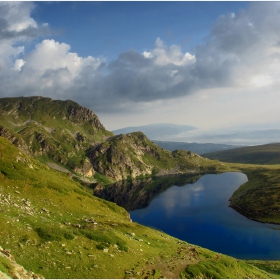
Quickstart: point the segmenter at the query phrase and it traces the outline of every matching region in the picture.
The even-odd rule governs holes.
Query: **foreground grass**
[[[70,179],[67,174],[52,170],[45,165],[29,157],[21,152],[4,138],[0,137],[0,246],[6,250],[10,250],[16,261],[30,271],[47,278],[85,278],[180,278],[208,278],[212,275],[218,278],[269,278],[274,277],[254,265],[222,255],[213,252],[184,242],[160,232],[140,225],[131,221],[127,212],[117,205],[95,197],[78,183]],[[5,258],[0,258],[0,271],[9,272],[10,266]],[[218,270],[218,275],[212,272]]]
[[[236,191],[234,193],[230,199],[230,206],[248,218],[261,222],[280,224],[280,165],[263,165],[241,164],[231,164],[229,166],[244,173],[248,176],[248,181],[244,184]]]

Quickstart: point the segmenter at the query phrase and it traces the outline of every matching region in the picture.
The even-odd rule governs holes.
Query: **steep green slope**
[[[184,242],[160,232],[132,222],[124,209],[114,204],[95,197],[78,183],[69,178],[67,174],[52,170],[47,166],[30,157],[22,152],[4,138],[0,136],[0,245],[3,250],[12,254],[18,264],[23,265],[25,269],[48,278],[79,278],[157,278],[161,277],[170,278],[188,277],[193,278],[271,278],[272,276],[265,271],[243,261],[228,257]],[[4,259],[0,257],[0,271],[7,274],[11,268],[11,264]]]
[[[172,152],[165,150],[152,142],[141,132],[134,132],[136,133],[123,134],[111,137],[99,145],[90,149],[89,152],[89,157],[95,170],[108,177],[118,181],[127,178],[135,178],[144,175],[164,175],[200,172],[220,172],[228,170],[226,166],[217,161],[208,160],[192,152],[180,150],[177,150]]]
[[[63,101],[40,97],[20,97],[18,98],[4,98],[0,99],[0,136],[6,137],[23,150],[42,160],[48,161],[51,160],[66,166],[78,173],[91,177],[95,173],[92,168],[86,155],[86,150],[91,146],[97,145],[108,137],[113,134],[106,130],[100,122],[98,118],[92,111],[69,100]]]
[[[280,143],[276,143],[272,144],[261,145],[248,147],[237,148],[224,151],[221,151],[204,154],[202,155],[210,159],[216,159],[225,162],[243,163],[260,164],[280,164]]]

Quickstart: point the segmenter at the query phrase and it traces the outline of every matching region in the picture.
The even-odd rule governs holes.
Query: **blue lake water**
[[[238,258],[243,259],[253,259],[280,260],[280,226],[260,223],[248,219],[228,206],[229,204],[228,200],[236,189],[242,184],[247,181],[247,175],[240,173],[230,172],[228,173],[203,175],[197,182],[180,187],[174,186],[154,197],[149,206],[143,209],[134,210],[129,212],[133,221],[159,230],[190,243]]]

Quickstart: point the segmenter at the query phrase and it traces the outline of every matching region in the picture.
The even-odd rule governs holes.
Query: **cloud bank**
[[[244,88],[257,89],[261,87],[270,88],[278,88],[280,79],[280,2],[251,2],[248,9],[234,14],[223,15],[212,26],[209,35],[202,44],[195,47],[192,53],[184,53],[179,45],[166,46],[160,38],[156,38],[154,48],[148,51],[142,52],[131,50],[121,53],[115,61],[107,62],[105,58],[88,56],[82,58],[76,53],[71,51],[71,47],[66,43],[48,39],[44,39],[29,52],[25,53],[25,43],[49,32],[48,23],[40,25],[30,16],[35,5],[28,2],[0,2],[0,97],[40,95],[57,99],[71,99],[92,108],[96,112],[124,111],[131,110],[132,106],[140,108],[144,104],[157,101],[177,98],[195,94],[202,90],[218,88]]]

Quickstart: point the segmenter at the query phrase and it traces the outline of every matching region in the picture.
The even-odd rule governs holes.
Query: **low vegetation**
[[[251,165],[231,164],[231,168],[235,168],[246,174],[248,177],[248,181],[244,184],[236,191],[234,193],[230,199],[230,207],[234,208],[234,209],[250,219],[262,222],[273,223],[280,224],[280,165]]]
[[[208,250],[184,242],[160,232],[140,225],[131,221],[127,212],[115,204],[95,197],[84,187],[64,173],[52,169],[20,151],[5,138],[0,137],[0,222],[1,234],[0,245],[3,249],[9,251],[14,257],[16,262],[24,267],[27,271],[31,271],[46,278],[162,278],[195,277],[189,273],[192,266],[209,262],[214,267],[220,267],[219,261],[213,262],[217,254]],[[266,271],[255,266],[226,256],[233,263],[237,262],[243,265],[236,271],[229,271],[226,265],[219,268],[220,275],[236,278],[267,278],[271,277]],[[0,271],[9,273],[10,266],[8,261],[0,257]],[[206,275],[202,266],[196,269],[197,275]]]

